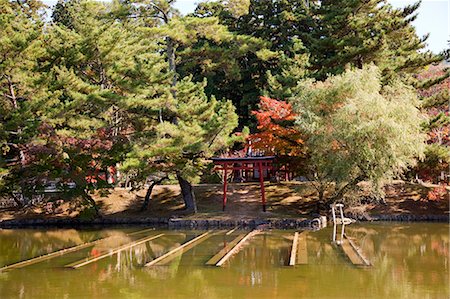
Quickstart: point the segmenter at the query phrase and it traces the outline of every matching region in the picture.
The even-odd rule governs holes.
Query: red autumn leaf
[[[260,110],[251,112],[256,117],[258,124],[257,128],[260,132],[250,135],[249,140],[253,149],[259,150],[263,151],[266,155],[280,155],[299,156],[303,154],[303,140],[299,131],[295,129],[294,122],[296,114],[293,112],[291,104],[286,102],[273,99],[266,97],[260,97]]]

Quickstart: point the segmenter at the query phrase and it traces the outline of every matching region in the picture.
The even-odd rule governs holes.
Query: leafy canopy
[[[372,65],[361,69],[349,70],[341,75],[333,76],[322,82],[304,81],[299,85],[297,94],[291,101],[297,114],[298,129],[305,135],[309,159],[310,177],[322,191],[335,183],[335,193],[331,196],[331,200],[340,200],[347,191],[363,180],[373,183],[378,192],[384,182],[400,175],[415,163],[417,157],[423,156],[425,136],[420,125],[424,118],[417,107],[418,103],[414,90],[397,81],[390,86],[382,86],[380,70]]]
[[[302,146],[304,141],[303,140],[300,132],[294,127],[294,123],[296,115],[293,111],[291,104],[284,101],[281,101],[265,97],[260,97],[260,109],[252,112],[256,117],[258,124],[257,128],[259,132],[250,135],[249,138],[252,148],[263,151],[267,155],[302,156],[304,150]]]

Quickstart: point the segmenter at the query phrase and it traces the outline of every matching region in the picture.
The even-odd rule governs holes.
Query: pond
[[[157,264],[149,267],[144,265],[185,243],[205,233],[205,231],[154,229],[141,227],[86,229],[0,229],[0,268],[8,265],[88,242],[93,242],[34,263],[0,271],[0,298],[449,298],[449,225],[440,223],[358,223],[346,226],[346,234],[360,247],[360,251],[373,266],[365,267],[353,265],[340,246],[332,243],[333,229],[329,227],[318,231],[305,231],[300,234],[299,246],[303,248],[302,264],[289,267],[294,231],[284,230],[266,230],[243,241],[239,251],[226,260],[222,267],[205,264],[232,240],[239,240],[249,232],[244,230],[226,231],[212,231],[205,237]],[[124,249],[114,254],[113,249]],[[127,246],[139,240],[135,246]]]

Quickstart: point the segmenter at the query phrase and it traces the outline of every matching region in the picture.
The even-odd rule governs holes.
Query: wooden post
[[[224,163],[223,167],[224,171],[224,175],[223,192],[223,211],[225,211],[225,209],[227,201],[227,168],[227,163]]]
[[[297,232],[295,232],[293,241],[292,246],[291,253],[290,257],[289,266],[295,266],[296,262],[296,258],[298,243],[298,239],[299,233]]]
[[[258,164],[260,184],[261,192],[262,199],[263,211],[266,212],[266,202],[265,197],[264,180],[263,173],[262,162],[259,162]]]

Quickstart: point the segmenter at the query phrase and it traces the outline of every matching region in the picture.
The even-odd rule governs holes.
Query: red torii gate
[[[223,212],[226,206],[227,200],[227,179],[228,171],[241,170],[246,170],[258,171],[260,184],[263,209],[264,213],[266,210],[266,204],[264,184],[264,170],[273,170],[274,168],[273,163],[275,159],[275,156],[264,156],[260,157],[248,157],[226,158],[212,158],[212,160],[216,166],[215,170],[223,170]]]

